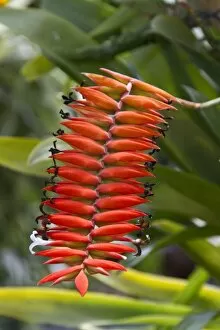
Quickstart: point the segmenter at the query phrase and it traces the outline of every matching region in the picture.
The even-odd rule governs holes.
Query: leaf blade
[[[19,172],[25,174],[40,175],[44,176],[44,170],[45,163],[38,164],[37,166],[28,166],[27,161],[29,155],[33,148],[37,146],[40,140],[35,138],[13,137],[0,137],[0,147],[1,151],[0,160],[0,165]]]
[[[184,316],[191,311],[190,307],[180,305],[166,304],[157,304],[150,302],[138,301],[134,299],[121,297],[112,295],[89,293],[82,299],[78,293],[69,290],[49,289],[27,288],[2,288],[0,291],[0,315],[13,317],[33,323],[50,323],[60,325],[73,326],[92,321],[116,319],[132,316],[142,315],[147,313],[152,314],[157,314],[162,310],[171,314]]]

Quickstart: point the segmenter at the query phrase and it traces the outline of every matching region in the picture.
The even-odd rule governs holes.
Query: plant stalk
[[[191,108],[197,110],[210,108],[212,107],[220,104],[220,97],[217,98],[206,102],[200,103],[198,103],[185,100],[180,98],[176,98],[176,103],[186,108]]]

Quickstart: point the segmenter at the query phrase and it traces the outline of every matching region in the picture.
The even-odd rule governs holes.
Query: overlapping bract
[[[79,117],[73,117],[69,114],[62,112],[62,116],[65,120],[60,123],[70,131],[58,130],[57,138],[68,144],[72,149],[57,151],[56,143],[51,151],[54,164],[47,172],[53,175],[47,186],[43,189],[46,196],[41,205],[42,215],[38,217],[39,227],[37,231],[37,238],[42,237],[42,241],[48,248],[34,254],[49,258],[46,264],[52,264],[65,263],[68,267],[44,277],[38,284],[49,282],[55,284],[65,281],[74,280],[76,287],[82,296],[87,292],[88,286],[87,274],[98,274],[109,275],[109,271],[115,270],[124,271],[125,267],[119,263],[129,253],[139,252],[141,243],[147,242],[148,214],[138,210],[134,207],[149,201],[153,184],[149,183],[145,184],[141,183],[140,178],[150,178],[154,177],[152,170],[156,162],[152,154],[160,148],[156,145],[156,138],[160,137],[168,127],[167,121],[162,114],[163,110],[175,109],[170,103],[175,100],[173,96],[162,90],[153,86],[121,74],[105,69],[101,69],[111,77],[94,74],[84,74],[96,85],[89,87],[78,87],[74,89],[84,97],[79,100],[65,97],[66,103],[78,113]],[[53,210],[53,214],[45,212],[44,206]],[[138,239],[132,238],[131,233],[139,233]],[[136,246],[126,245],[130,242]]]

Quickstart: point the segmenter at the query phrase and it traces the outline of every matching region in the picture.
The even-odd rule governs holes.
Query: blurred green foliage
[[[58,114],[62,103],[61,95],[68,92],[71,86],[82,82],[81,72],[96,72],[103,66],[141,79],[158,86],[179,97],[199,102],[219,97],[220,75],[220,36],[218,10],[218,1],[190,1],[186,4],[180,1],[168,2],[160,0],[60,0],[23,1],[15,0],[0,9],[0,74],[0,117],[1,213],[0,249],[1,259],[0,282],[2,286],[35,286],[36,282],[46,271],[37,258],[33,258],[28,251],[29,237],[38,209],[40,191],[45,178],[44,168],[48,166],[48,150],[51,144],[50,133],[56,130],[59,124]],[[158,182],[150,208],[154,216],[151,231],[152,243],[144,249],[141,257],[128,259],[130,270],[125,274],[93,279],[91,287],[96,291],[113,292],[119,295],[90,294],[81,300],[67,284],[68,291],[30,288],[1,288],[0,315],[7,317],[0,324],[4,329],[49,329],[49,324],[75,327],[79,329],[145,329],[157,330],[174,329],[220,329],[220,320],[217,314],[220,304],[220,293],[218,285],[220,279],[219,220],[220,206],[219,202],[220,192],[220,105],[199,111],[182,108],[178,112],[165,139],[160,141],[162,151],[159,157],[160,164],[155,171]],[[183,271],[188,261],[174,246],[180,246],[193,262],[195,269],[187,281],[152,274],[166,274],[166,252],[171,248],[173,259],[169,270],[171,274],[177,257]],[[216,286],[204,285],[211,278]],[[12,2],[18,7],[13,9]]]

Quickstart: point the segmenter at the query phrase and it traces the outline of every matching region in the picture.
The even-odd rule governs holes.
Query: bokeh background
[[[92,279],[91,290],[105,293],[107,298],[110,293],[142,300],[176,302],[190,306],[187,313],[196,312],[184,319],[184,314],[165,310],[151,311],[159,317],[139,322],[134,320],[135,325],[106,325],[102,327],[84,323],[84,317],[88,312],[88,305],[77,319],[61,305],[59,311],[66,310],[67,318],[54,317],[56,310],[51,314],[45,310],[48,316],[36,317],[37,309],[33,308],[30,318],[24,316],[25,304],[19,306],[19,298],[13,309],[13,292],[5,296],[4,287],[19,287],[25,293],[25,287],[34,287],[39,279],[48,272],[39,259],[29,253],[29,237],[35,225],[34,220],[37,215],[41,192],[46,177],[44,169],[48,166],[48,150],[53,140],[50,135],[59,127],[59,109],[63,108],[61,96],[70,92],[72,87],[82,82],[81,72],[98,72],[99,67],[106,67],[141,79],[158,86],[179,97],[196,102],[203,102],[219,98],[220,91],[220,1],[205,0],[175,1],[149,0],[13,0],[0,2],[0,166],[1,187],[0,192],[0,284],[3,291],[0,300],[0,330],[49,329],[120,329],[205,329],[205,324],[215,317],[220,304],[219,282],[220,278],[220,252],[219,247],[220,223],[219,219],[220,203],[220,107],[217,103],[201,110],[180,108],[165,139],[160,140],[162,150],[158,156],[159,164],[155,172],[159,180],[150,207],[153,216],[152,225],[150,230],[151,244],[143,250],[142,257],[129,259],[128,264],[131,268],[127,276],[114,276],[109,280]],[[100,319],[120,320],[139,315],[139,310],[118,315],[117,309],[109,316],[103,311],[94,316],[94,322]],[[215,298],[205,299],[200,296],[202,287],[207,282],[214,284]],[[217,317],[215,321],[208,329],[220,329],[220,324]],[[190,280],[180,282],[167,278],[159,277],[162,275]],[[184,287],[188,287],[186,297],[180,295]],[[167,319],[171,312],[180,318]],[[72,285],[66,284],[62,287],[72,291]],[[94,305],[100,301],[98,297],[94,296]],[[78,304],[73,298],[73,308]],[[205,321],[199,325],[202,315]],[[200,309],[196,309],[198,300]],[[42,296],[47,294],[42,289]],[[144,204],[143,209],[150,208]]]

